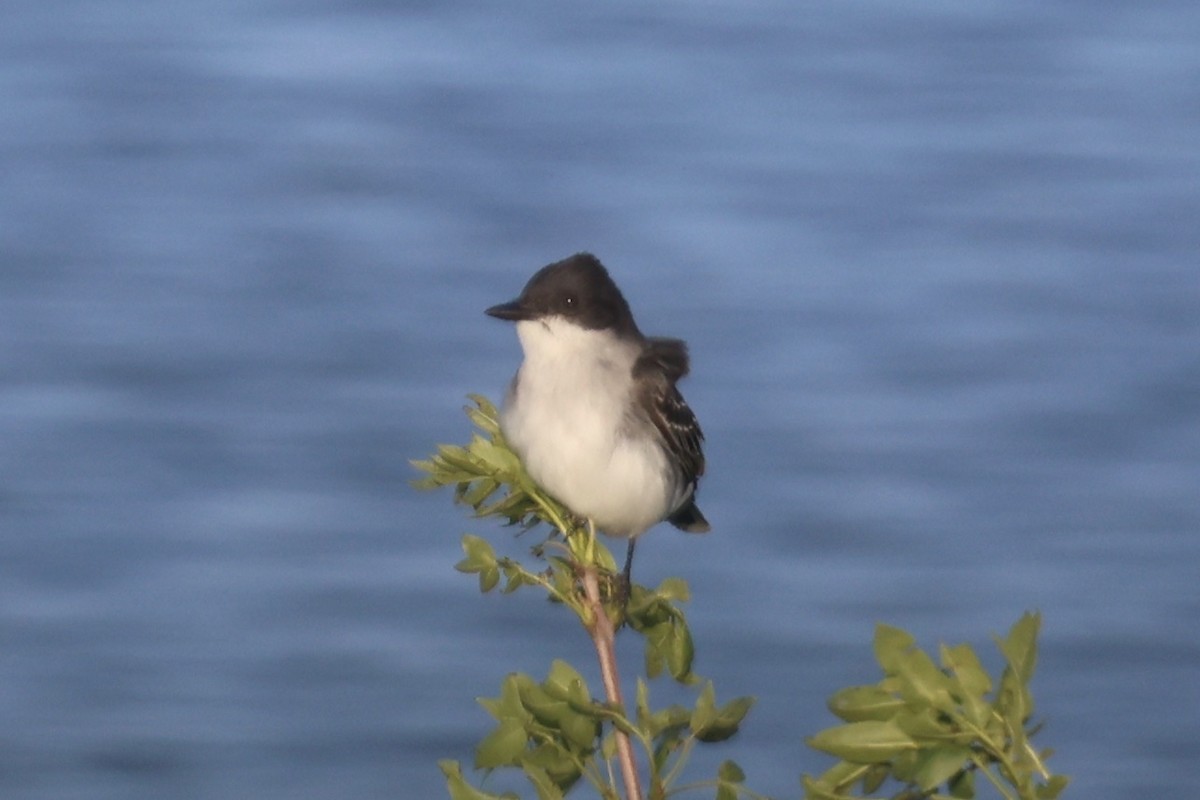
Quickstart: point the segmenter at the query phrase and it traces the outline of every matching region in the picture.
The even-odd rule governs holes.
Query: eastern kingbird
[[[675,385],[690,369],[685,341],[645,336],[639,331],[625,298],[598,259],[586,252],[544,267],[534,274],[516,300],[489,308],[486,314],[515,323],[525,357],[509,387],[501,413],[501,429],[533,479],[577,516],[590,520],[601,532],[629,540],[625,571],[627,584],[636,537],[664,519],[686,532],[704,532],[711,528],[695,503],[695,491],[705,466],[700,425]]]

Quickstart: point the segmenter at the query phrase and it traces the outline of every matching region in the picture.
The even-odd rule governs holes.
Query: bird
[[[524,356],[502,402],[499,427],[533,481],[573,513],[609,536],[628,540],[623,577],[627,589],[637,537],[664,520],[685,532],[708,532],[711,526],[696,504],[697,485],[705,470],[702,429],[676,384],[690,371],[687,345],[681,339],[643,336],[625,298],[599,259],[585,251],[540,268],[528,281],[516,299],[485,309],[488,316],[513,322]]]

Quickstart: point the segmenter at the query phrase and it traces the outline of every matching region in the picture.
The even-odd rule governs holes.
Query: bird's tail
[[[693,533],[703,533],[711,530],[711,526],[699,509],[694,501],[691,501],[668,517],[667,521],[676,527],[686,532]]]

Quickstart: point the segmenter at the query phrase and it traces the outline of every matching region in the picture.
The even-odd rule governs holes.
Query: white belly
[[[678,504],[679,482],[668,468],[666,457],[654,439],[630,434],[652,432],[647,423],[628,418],[624,409],[630,395],[635,349],[620,343],[597,349],[594,337],[603,335],[574,328],[565,332],[538,322],[522,322],[517,327],[527,355],[519,374],[519,397],[508,397],[501,418],[503,432],[534,480],[575,514],[592,520],[605,534],[623,537],[637,536],[662,519]]]

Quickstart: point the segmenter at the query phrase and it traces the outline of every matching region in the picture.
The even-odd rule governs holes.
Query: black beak
[[[488,315],[500,319],[511,321],[523,321],[532,319],[536,316],[534,312],[523,306],[519,299],[509,302],[493,306],[484,311]]]

